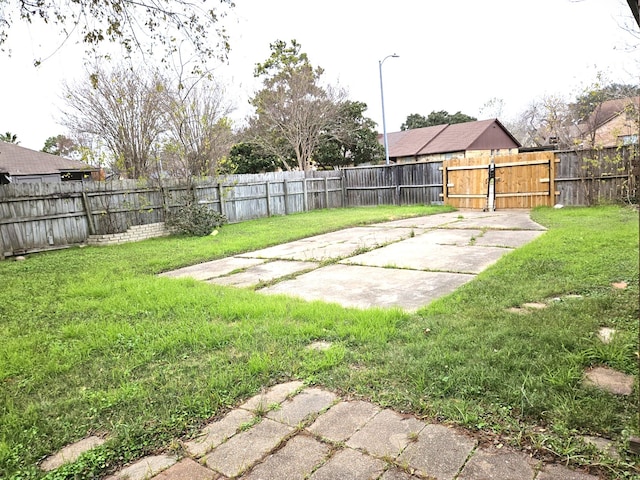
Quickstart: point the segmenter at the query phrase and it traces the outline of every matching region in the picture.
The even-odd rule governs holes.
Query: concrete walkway
[[[162,274],[168,277],[189,277],[217,284],[254,288],[261,293],[295,295],[304,299],[338,303],[344,306],[364,308],[377,307],[399,307],[411,312],[439,297],[451,292],[497,261],[503,255],[543,234],[544,228],[532,221],[526,210],[493,212],[463,211],[402,220],[352,228],[308,238],[232,257],[191,266]]]
[[[343,400],[333,393],[319,388],[304,388],[302,382],[293,381],[275,386],[252,398],[220,419],[207,425],[197,438],[181,441],[183,455],[160,455],[145,458],[119,471],[107,480],[139,480],[151,478],[158,480],[218,480],[236,478],[247,480],[346,480],[356,479],[409,480],[413,479],[462,480],[506,479],[511,480],[595,480],[599,477],[540,461],[527,454],[499,445],[481,446],[475,438],[464,432],[444,425],[428,423],[408,415],[402,415],[368,402]]]

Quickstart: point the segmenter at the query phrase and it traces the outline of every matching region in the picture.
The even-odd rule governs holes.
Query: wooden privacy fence
[[[255,175],[236,175],[195,182],[194,190],[198,202],[224,214],[231,223],[273,215],[284,215],[317,209],[351,206],[419,204],[446,204],[461,208],[481,209],[486,207],[488,170],[491,156],[433,162],[424,162],[382,166],[345,168],[340,171],[314,172],[280,172]],[[187,186],[176,181],[164,181],[160,184],[131,181],[108,182],[71,182],[6,185],[0,186],[0,257],[50,249],[85,243],[90,235],[124,232],[132,226],[153,224],[165,221],[168,213],[185,204],[188,192]],[[579,152],[545,152],[494,157],[496,209],[529,208],[540,205],[588,205],[604,201],[636,201],[637,156],[633,148]]]
[[[123,181],[39,183],[8,185],[0,186],[0,257],[59,248],[84,243],[90,235],[110,234],[126,231],[130,226],[152,224],[165,221],[167,214],[185,204],[188,193],[188,186],[177,181],[163,181],[161,185],[128,180]],[[340,171],[322,172],[279,172],[257,175],[235,175],[222,177],[214,181],[201,180],[195,183],[194,190],[199,203],[209,205],[211,209],[225,215],[231,223],[273,215],[284,215],[322,208],[342,208],[344,198]]]

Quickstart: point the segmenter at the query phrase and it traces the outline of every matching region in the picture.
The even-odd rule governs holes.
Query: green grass
[[[412,315],[393,309],[359,310],[183,280],[156,277],[155,273],[353,225],[444,211],[426,207],[384,207],[320,211],[224,226],[216,237],[159,239],[113,247],[75,249],[31,256],[26,262],[0,262],[0,339],[0,478],[40,478],[36,462],[65,445],[91,433],[106,434],[109,442],[47,478],[84,478],[101,475],[147,453],[171,447],[173,439],[195,433],[206,422],[267,386],[294,378],[372,400],[386,406],[497,435],[505,442],[556,454],[577,463],[602,463],[614,477],[633,474],[628,457],[614,463],[578,442],[578,434],[605,435],[622,444],[639,427],[637,397],[619,398],[582,385],[582,370],[592,365],[607,365],[636,375],[638,312],[638,213],[626,208],[536,209],[531,216],[550,230],[541,237],[505,257],[465,286]],[[549,301],[549,308],[524,314],[512,313],[508,308],[536,301]],[[612,344],[604,345],[594,336],[601,325],[619,329]],[[327,351],[308,350],[306,346],[317,339],[334,343]],[[628,289],[613,289],[611,282],[628,281]]]

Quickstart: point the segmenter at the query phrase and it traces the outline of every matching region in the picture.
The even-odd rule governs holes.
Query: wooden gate
[[[553,206],[555,202],[555,156],[553,152],[538,152],[522,154],[490,157],[458,158],[443,161],[443,195],[445,204],[464,209],[487,209],[488,182],[489,178],[489,165],[493,157],[495,165],[495,209],[532,208],[538,206]]]

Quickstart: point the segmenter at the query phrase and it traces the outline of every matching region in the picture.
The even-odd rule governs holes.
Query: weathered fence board
[[[633,162],[637,160],[637,153],[634,147],[580,151],[556,152],[556,174],[555,178],[558,203],[566,205],[591,205],[602,202],[631,201],[637,201],[637,172],[634,173]]]
[[[345,197],[345,204],[349,206],[364,206],[390,204],[434,204],[443,202],[440,196],[442,192],[442,162],[423,162],[419,163],[410,163],[387,166],[345,168],[343,172]]]

